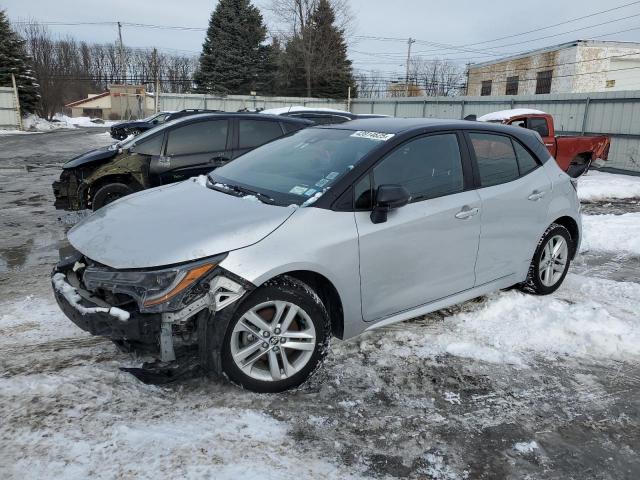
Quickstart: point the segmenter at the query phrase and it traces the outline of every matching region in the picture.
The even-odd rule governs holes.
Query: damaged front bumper
[[[83,284],[81,270],[83,265],[81,255],[76,252],[61,261],[53,270],[51,280],[56,301],[67,317],[80,328],[92,334],[108,338],[118,343],[134,345],[145,352],[154,356],[164,364],[176,361],[176,350],[193,351],[196,346],[201,359],[207,364],[203,366],[218,365],[219,352],[211,352],[211,345],[221,345],[221,339],[212,339],[212,331],[221,334],[220,325],[213,327],[218,320],[228,322],[233,308],[228,308],[253,288],[251,284],[230,274],[220,267],[216,268],[211,278],[207,280],[208,287],[205,293],[177,311],[153,313],[140,313],[135,301],[124,302],[118,305],[112,305],[96,294],[86,289]]]
[[[54,206],[55,208],[61,210],[80,210],[86,207],[81,200],[80,189],[80,185],[75,175],[71,172],[67,170],[63,170],[59,180],[52,182],[52,189],[55,197]]]

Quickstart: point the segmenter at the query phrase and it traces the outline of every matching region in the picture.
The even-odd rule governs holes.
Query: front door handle
[[[535,190],[528,196],[528,200],[535,201],[537,201],[544,197],[544,196],[546,193],[545,191],[541,191]]]
[[[474,207],[475,208],[470,208],[466,206],[456,214],[455,213],[455,218],[464,220],[472,217],[478,214],[479,213],[479,209]]]

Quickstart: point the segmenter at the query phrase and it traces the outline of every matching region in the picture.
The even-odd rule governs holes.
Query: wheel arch
[[[577,248],[580,242],[580,232],[578,224],[575,219],[569,216],[561,216],[552,222],[564,226],[569,232],[572,238],[571,255],[572,260],[574,258],[577,252]]]
[[[134,175],[130,173],[112,173],[97,178],[92,182],[86,184],[81,193],[81,197],[88,208],[91,205],[93,196],[100,188],[108,184],[115,183],[123,183],[131,187],[134,192],[144,189],[144,187]]]
[[[317,272],[310,270],[291,270],[277,275],[265,280],[262,284],[279,277],[287,276],[295,278],[310,286],[320,298],[327,309],[331,320],[331,325],[332,335],[340,339],[344,338],[344,315],[343,304],[337,289],[331,281],[325,276]]]

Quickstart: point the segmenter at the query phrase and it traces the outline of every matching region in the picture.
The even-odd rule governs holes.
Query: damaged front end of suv
[[[227,255],[219,255],[195,262],[158,269],[114,269],[91,260],[72,248],[61,249],[61,260],[52,272],[52,285],[57,303],[68,318],[80,328],[92,334],[112,339],[120,348],[157,357],[155,368],[169,367],[177,358],[190,358],[210,370],[220,372],[219,348],[211,343],[218,337],[216,330],[227,322],[234,310],[229,307],[253,289],[253,285],[217,266]],[[188,362],[181,362],[182,367],[188,366]]]

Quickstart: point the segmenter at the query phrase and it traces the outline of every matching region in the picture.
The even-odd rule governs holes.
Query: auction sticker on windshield
[[[362,138],[379,141],[386,141],[395,136],[395,134],[367,131],[357,131],[350,135],[351,137]]]

